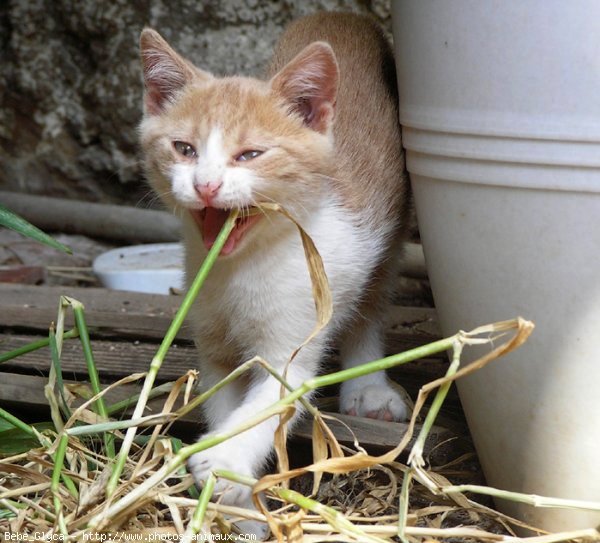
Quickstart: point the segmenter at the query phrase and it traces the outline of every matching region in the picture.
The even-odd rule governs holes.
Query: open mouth
[[[214,245],[215,241],[231,211],[228,209],[221,209],[208,207],[201,210],[190,210],[191,214],[199,229],[205,246],[209,250]],[[245,235],[256,223],[261,218],[261,214],[251,214],[238,217],[232,230],[220,254],[224,256],[231,254],[242,240]]]

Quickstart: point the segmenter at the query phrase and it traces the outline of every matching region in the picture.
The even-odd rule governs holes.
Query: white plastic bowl
[[[169,294],[171,289],[184,289],[184,274],[183,270],[184,252],[182,244],[178,243],[164,243],[162,244],[148,244],[118,248],[102,254],[95,259],[93,265],[93,270],[104,286],[111,289],[161,294]]]

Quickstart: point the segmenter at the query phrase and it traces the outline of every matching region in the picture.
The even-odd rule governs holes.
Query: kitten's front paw
[[[246,475],[253,475],[251,467],[247,463],[244,457],[237,451],[235,446],[231,445],[226,450],[222,444],[190,456],[187,466],[197,485],[202,486],[212,471],[217,470],[225,470]],[[225,504],[253,508],[251,496],[251,488],[247,486],[238,484],[224,479],[217,479],[214,494],[223,496],[219,500]]]
[[[350,381],[342,384],[340,394],[340,411],[346,414],[388,421],[404,421],[410,416],[409,399],[392,385],[388,383],[372,384],[363,387],[356,383]]]
[[[234,445],[230,443],[226,449],[227,442],[191,456],[189,460],[187,466],[197,485],[202,486],[211,472],[218,469],[231,471],[241,474],[254,476],[252,469],[246,459]],[[250,487],[222,479],[217,479],[214,492],[214,497],[219,499],[220,503],[255,510]],[[240,534],[257,536],[253,539],[264,540],[270,531],[266,523],[253,520],[241,520],[234,523]]]

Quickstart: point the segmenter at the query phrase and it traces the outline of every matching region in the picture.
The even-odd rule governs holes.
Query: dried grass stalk
[[[437,538],[463,538],[480,541],[517,541],[516,536],[493,533],[473,526],[440,528],[441,520],[458,510],[470,511],[473,519],[494,513],[468,499],[463,492],[479,492],[494,495],[495,489],[453,485],[438,473],[426,471],[422,447],[453,380],[478,369],[523,344],[534,326],[520,318],[457,334],[428,345],[353,368],[317,377],[294,389],[267,362],[259,358],[247,361],[211,390],[191,400],[189,396],[193,373],[164,388],[168,396],[161,413],[144,417],[144,407],[153,390],[155,376],[195,296],[235,222],[236,214],[231,214],[151,364],[133,415],[128,421],[109,421],[117,406],[104,407],[103,397],[109,389],[142,378],[144,374],[130,376],[100,391],[98,382],[83,404],[71,412],[72,395],[62,384],[58,363],[49,396],[57,398],[53,416],[60,418],[54,431],[42,433],[0,409],[0,417],[37,442],[29,452],[0,460],[0,519],[14,532],[43,532],[79,542],[89,532],[122,530],[121,534],[170,535],[190,541],[215,529],[227,533],[231,528],[229,517],[267,521],[278,541],[364,541],[377,542],[397,540],[410,541]],[[422,388],[406,433],[394,449],[379,456],[371,456],[357,445],[357,451],[346,455],[321,414],[302,397],[310,391],[451,349],[455,352],[446,376]],[[260,365],[282,383],[282,396],[277,402],[228,433],[210,436],[195,444],[180,447],[163,435],[164,426],[198,405],[256,365]],[[217,472],[209,478],[198,500],[185,495],[194,486],[183,468],[190,455],[223,442],[273,416],[280,417],[277,447],[283,469],[258,481],[235,473]],[[349,479],[386,472],[391,483],[363,503],[351,503],[348,511],[286,488],[286,483],[304,473],[313,473],[315,493],[325,473]],[[313,463],[294,470],[287,469],[285,447],[286,423],[297,402],[302,402],[315,420],[313,436]],[[317,321],[312,337],[319,332],[331,316],[331,297],[319,254],[311,241],[298,224],[313,282]],[[218,476],[251,486],[262,512],[245,510],[210,502],[215,480]],[[79,312],[76,331],[64,332],[64,312],[58,317],[55,347],[59,359],[63,339],[83,334],[93,382],[94,367],[81,306],[68,298],[68,305]],[[497,342],[509,332],[512,336],[471,365],[460,369],[461,350],[472,344]],[[436,395],[405,467],[396,462],[397,456],[407,448],[426,398],[435,391]],[[576,538],[593,541],[600,539],[599,531],[592,529],[521,539],[533,543],[552,543]],[[565,506],[600,510],[600,505],[525,497],[516,494],[502,496],[544,506]],[[120,436],[123,429],[128,428],[116,461],[111,459],[110,442],[105,440],[101,452],[89,437],[99,435]],[[410,510],[411,498],[418,493],[443,501],[443,505]],[[151,437],[141,446],[134,441],[138,427],[152,426]],[[264,493],[282,504],[277,511],[268,511],[257,497]],[[293,219],[280,206],[265,205],[261,211],[277,211]],[[389,504],[399,499],[398,514],[389,515]],[[184,406],[173,413],[174,400],[183,395]],[[438,519],[429,526],[414,526],[429,519]],[[513,521],[497,513],[506,527]],[[100,408],[97,414],[87,409],[94,404]]]

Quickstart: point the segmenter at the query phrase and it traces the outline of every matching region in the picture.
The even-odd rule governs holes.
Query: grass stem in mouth
[[[143,413],[157,374],[173,341],[197,296],[226,241],[233,228],[238,212],[234,210],[229,215],[221,229],[213,245],[201,266],[196,276],[184,298],[156,354],[153,359],[133,414],[132,418],[139,418]],[[136,427],[130,427],[127,432],[118,455],[109,480],[106,486],[106,497],[111,497],[117,489],[136,431]]]

